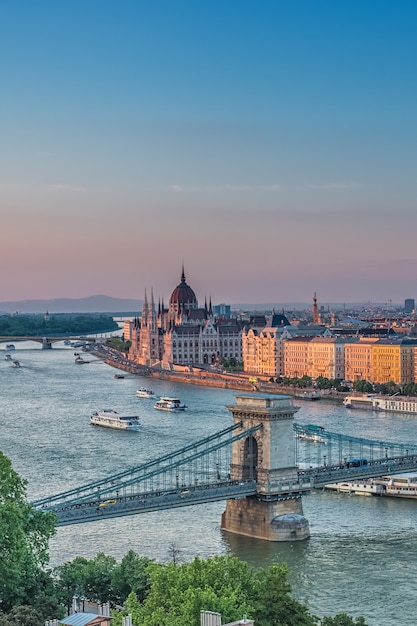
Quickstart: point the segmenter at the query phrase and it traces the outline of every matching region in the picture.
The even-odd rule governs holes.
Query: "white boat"
[[[371,496],[373,495],[400,498],[417,499],[417,476],[408,474],[393,476],[383,476],[379,478],[375,478],[337,483],[326,485],[325,488],[335,490],[339,492],[345,492],[357,495],[366,495]]]
[[[136,393],[137,397],[142,398],[153,398],[155,395],[153,391],[152,390],[142,387],[138,389]]]
[[[321,394],[317,391],[304,391],[306,392],[296,394],[296,398],[304,399],[314,401],[320,400],[321,398]]]
[[[4,359],[4,360],[9,361],[13,360],[12,359],[11,355],[9,354],[5,354]]]
[[[84,364],[89,362],[87,361],[85,361],[79,354],[77,357],[76,355],[75,362],[77,364]]]
[[[323,444],[327,444],[327,440],[323,436],[324,427],[315,425],[309,424],[304,426],[302,431],[298,433],[297,437],[300,439],[311,442]]]
[[[343,401],[344,406],[351,409],[358,408],[377,411],[385,411],[412,414],[417,414],[417,398],[413,398],[402,396],[389,396],[385,397],[372,394],[353,395],[346,396],[346,397]]]
[[[327,442],[324,438],[317,434],[305,433],[300,433],[297,438],[304,440],[316,443],[327,444]]]
[[[188,407],[184,404],[182,404],[179,398],[167,397],[162,397],[154,404],[154,408],[158,410],[169,411],[183,411]]]
[[[6,350],[12,351],[10,350],[15,350],[15,345],[13,344],[7,344],[6,346]]]
[[[103,409],[95,412],[90,417],[90,422],[94,425],[116,429],[127,430],[136,430],[140,427],[139,416],[123,415],[112,409]]]
[[[19,361],[17,360],[12,360],[12,367],[18,368],[22,366],[21,365]]]

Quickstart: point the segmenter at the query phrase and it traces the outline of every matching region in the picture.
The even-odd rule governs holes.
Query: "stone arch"
[[[252,435],[245,439],[243,447],[242,472],[242,480],[257,480],[258,462],[258,443],[255,437]]]

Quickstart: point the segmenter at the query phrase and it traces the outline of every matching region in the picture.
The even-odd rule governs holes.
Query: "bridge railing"
[[[342,464],[332,465],[327,465],[303,470],[299,470],[298,475],[303,478],[309,478],[311,483],[311,488],[321,488],[328,484],[340,482],[351,481],[369,478],[375,478],[389,474],[397,474],[417,470],[417,455],[410,455],[406,456],[399,456],[370,461],[365,464],[358,467],[348,467]]]

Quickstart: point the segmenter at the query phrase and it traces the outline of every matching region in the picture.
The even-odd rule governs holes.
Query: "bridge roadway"
[[[255,496],[258,500],[271,501],[284,500],[306,495],[313,489],[319,489],[330,483],[352,481],[369,478],[374,478],[387,474],[397,474],[417,469],[417,456],[401,456],[380,460],[370,461],[365,465],[358,467],[347,467],[340,464],[331,466],[327,465],[298,471],[297,476],[290,476],[269,487],[266,492],[258,492],[256,480],[239,481],[225,480],[195,485],[184,485],[178,489],[163,490],[126,495],[116,494],[94,499],[57,504],[50,506],[44,503],[36,508],[52,512],[57,516],[58,526],[70,525],[103,519],[163,510],[211,502]]]

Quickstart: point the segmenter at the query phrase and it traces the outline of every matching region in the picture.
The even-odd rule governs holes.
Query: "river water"
[[[257,567],[284,562],[290,566],[289,580],[295,597],[308,605],[310,611],[320,616],[346,612],[354,616],[364,615],[369,626],[404,626],[415,623],[417,564],[417,502],[315,491],[303,499],[304,513],[310,523],[312,537],[305,542],[271,543],[226,533],[219,528],[224,503],[215,503],[59,528],[50,545],[51,566],[79,557],[93,558],[99,551],[121,559],[130,549],[161,562],[169,560],[169,548],[174,544],[186,562],[197,555],[204,558],[220,554],[232,554]],[[13,357],[20,361],[22,367],[14,368],[4,358],[6,344],[0,344],[0,449],[11,459],[14,469],[28,481],[28,496],[30,500],[104,477],[179,448],[228,426],[233,420],[225,405],[234,404],[237,392],[147,379],[128,374],[122,379],[114,379],[116,370],[87,353],[82,357],[89,362],[81,366],[74,363],[74,348],[55,343],[53,350],[43,350],[34,342],[17,342]],[[321,425],[334,432],[404,443],[417,441],[417,417],[354,411],[325,402],[300,401],[296,421]],[[142,427],[139,432],[120,432],[92,427],[89,422],[90,412],[105,407],[140,415]],[[135,392],[139,386],[149,387],[150,383],[157,395],[178,395],[190,408],[182,414],[160,413],[152,409],[152,400],[138,399]]]

